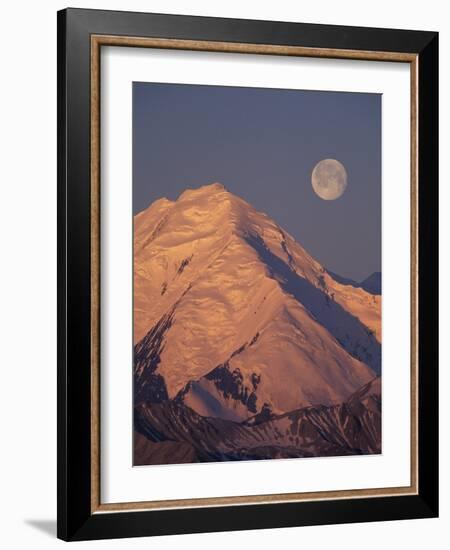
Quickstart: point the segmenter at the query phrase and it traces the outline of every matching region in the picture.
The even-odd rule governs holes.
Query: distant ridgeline
[[[354,280],[342,277],[334,273],[327,269],[328,274],[332,277],[338,282],[344,285],[350,285],[356,288],[361,288],[372,294],[377,295],[381,295],[382,291],[382,276],[381,272],[375,272],[359,283],[354,281]]]

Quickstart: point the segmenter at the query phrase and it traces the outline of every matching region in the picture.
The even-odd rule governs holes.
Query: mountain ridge
[[[287,233],[265,214],[257,211],[245,201],[226,190],[223,185],[217,183],[181,193],[177,201],[160,199],[135,216],[135,397],[138,403],[174,400],[203,415],[238,421],[245,420],[265,410],[280,413],[319,402],[327,406],[341,402],[381,371],[381,347],[380,298],[359,289],[340,284]]]
[[[352,286],[356,288],[361,288],[370,293],[376,295],[381,295],[382,283],[382,276],[381,272],[377,271],[374,272],[360,282],[354,280],[349,278],[343,277],[327,269],[328,274],[335,280],[339,283],[344,285],[348,285]]]
[[[221,460],[253,460],[273,458],[301,458],[319,456],[336,456],[362,454],[377,454],[381,452],[381,380],[376,377],[349,397],[346,402],[328,407],[319,405],[298,409],[279,415],[268,415],[255,421],[256,416],[242,423],[210,417],[201,416],[185,405],[169,401],[155,405],[139,405],[135,411],[135,427],[138,444],[135,448],[134,463],[138,465],[185,462],[207,462]]]

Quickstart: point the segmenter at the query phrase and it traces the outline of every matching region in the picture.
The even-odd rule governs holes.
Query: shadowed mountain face
[[[381,452],[381,386],[379,376],[350,397],[345,403],[328,407],[321,405],[299,409],[281,415],[259,414],[242,423],[216,418],[202,417],[186,406],[170,401],[157,404],[142,404],[135,409],[135,428],[138,439],[147,441],[147,448],[142,443],[135,448],[135,464],[156,464],[167,463],[168,458],[164,458],[169,446],[172,454],[169,462],[208,462],[222,460],[260,459],[373,454]]]
[[[381,381],[381,297],[332,276],[270,218],[218,184],[185,191],[175,202],[161,199],[136,216],[134,222],[134,322],[135,344],[134,363],[135,441],[135,464],[202,461],[376,453],[381,449]]]

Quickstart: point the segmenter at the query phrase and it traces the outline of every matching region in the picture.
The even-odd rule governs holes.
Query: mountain
[[[200,428],[211,429],[230,432],[232,422],[234,437],[265,419],[276,419],[284,425],[283,415],[296,411],[320,410],[323,417],[334,414],[358,391],[381,373],[381,297],[338,281],[270,217],[216,183],[184,191],[176,201],[160,199],[134,217],[134,404],[140,427],[145,417],[152,424],[166,415],[192,430],[195,425],[198,438],[203,437]],[[181,437],[178,433],[164,435],[164,453],[159,446],[158,456],[199,457],[199,452],[192,441],[175,439],[182,447],[172,448],[171,437]],[[142,440],[142,434],[152,433],[145,427],[135,439],[141,456],[151,455],[155,440]],[[325,449],[323,442],[315,446],[327,455],[352,447],[335,441]],[[274,438],[265,441],[270,448],[258,451],[262,457],[275,452]],[[216,455],[231,459],[237,456],[234,447]],[[242,441],[242,457],[247,456],[248,442]],[[303,448],[287,452],[312,454]]]
[[[381,272],[375,272],[360,283],[360,287],[369,292],[373,294],[381,295],[382,287],[382,277]]]
[[[382,285],[382,276],[381,272],[375,272],[359,283],[351,279],[345,278],[338,275],[328,270],[327,269],[328,274],[338,282],[344,285],[350,285],[357,288],[361,288],[374,295],[381,295]]]
[[[311,457],[318,456],[340,456],[360,454],[376,454],[381,452],[381,382],[378,376],[351,396],[346,403],[327,407],[322,405],[300,409],[279,415],[256,416],[241,424],[227,420],[200,416],[188,407],[169,401],[157,404],[140,404],[135,411],[135,444],[134,461],[135,465],[226,460]]]

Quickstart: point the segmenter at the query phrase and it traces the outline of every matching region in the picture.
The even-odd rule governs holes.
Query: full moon
[[[312,172],[311,181],[313,189],[315,192],[321,199],[330,201],[335,200],[342,196],[346,189],[347,185],[347,174],[345,168],[342,163],[334,159],[324,159],[317,163]]]

